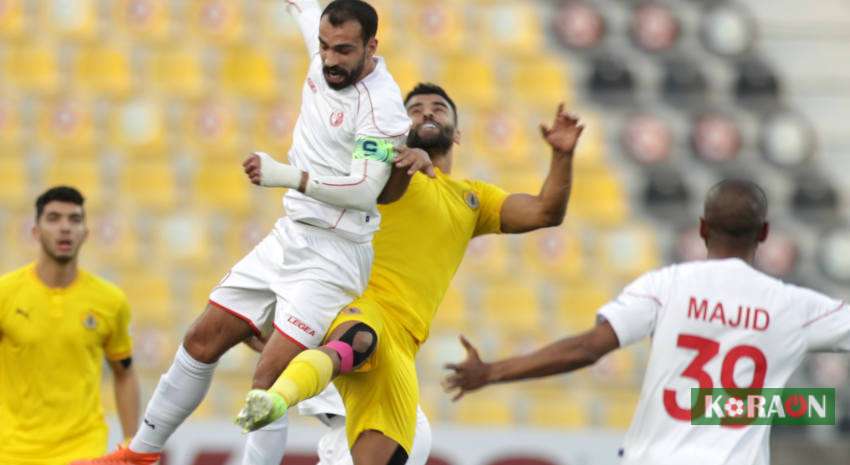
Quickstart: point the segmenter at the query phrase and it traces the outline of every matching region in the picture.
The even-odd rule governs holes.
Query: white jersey
[[[356,138],[363,137],[392,140],[397,145],[403,141],[410,128],[411,122],[402,101],[400,89],[388,71],[383,58],[375,57],[375,69],[360,81],[341,90],[333,90],[324,79],[322,62],[318,51],[319,7],[316,1],[293,2],[291,11],[301,29],[311,60],[307,76],[303,85],[300,113],[294,129],[293,143],[288,155],[290,164],[310,174],[312,178],[326,176],[349,176]],[[369,241],[379,226],[380,216],[376,208],[368,212],[345,209],[315,200],[292,189],[284,196],[284,205],[287,215],[294,220],[304,222],[321,228],[332,229],[357,242]]]
[[[750,426],[735,428],[716,426],[694,426],[690,424],[690,388],[751,387],[783,388],[808,351],[850,351],[850,306],[814,291],[786,284],[754,269],[739,258],[686,263],[647,273],[625,288],[618,298],[600,309],[599,314],[610,322],[622,347],[652,335],[652,346],[639,402],[621,452],[624,465],[640,464],[767,465],[769,461],[769,426]]]

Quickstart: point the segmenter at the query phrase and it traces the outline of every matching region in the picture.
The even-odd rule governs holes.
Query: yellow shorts
[[[377,347],[367,362],[353,372],[337,377],[334,382],[342,397],[346,410],[346,431],[348,442],[352,447],[361,433],[370,430],[375,430],[394,440],[409,453],[412,447],[416,426],[419,395],[415,358],[419,344],[407,330],[391,318],[386,318],[381,305],[372,299],[362,297],[353,302],[340,313],[332,324],[328,334],[332,333],[341,324],[351,321],[363,322],[376,331],[378,343]]]

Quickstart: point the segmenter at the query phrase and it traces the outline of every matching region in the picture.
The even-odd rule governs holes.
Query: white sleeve
[[[360,93],[360,103],[356,121],[356,135],[361,136],[393,139],[398,138],[405,138],[409,131],[411,125],[411,121],[404,106],[399,88],[388,74],[378,82],[368,84],[362,81],[357,86]]]
[[[806,313],[806,319],[802,326],[810,352],[850,352],[850,307],[845,302],[834,299],[812,290],[798,287],[794,287],[795,291],[792,295],[792,306],[801,306]]]
[[[318,38],[321,15],[322,10],[317,0],[284,0],[287,4],[287,9],[296,21],[302,34],[310,59],[319,52],[319,40]]]
[[[391,175],[392,164],[369,159],[352,159],[350,176],[329,176],[310,178],[307,184],[304,194],[317,200],[343,208],[359,210],[369,212],[374,210],[377,205],[377,199]]]
[[[660,299],[659,280],[660,272],[656,271],[645,274],[626,287],[616,299],[605,305],[598,311],[598,315],[608,321],[613,328],[617,336],[621,347],[634,343],[650,335],[654,332],[657,315],[663,305]]]

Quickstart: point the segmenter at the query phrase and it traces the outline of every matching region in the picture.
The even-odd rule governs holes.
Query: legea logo
[[[691,393],[692,419],[692,425],[717,425],[729,427],[740,427],[754,425],[836,425],[835,388],[800,388],[706,389],[692,388]]]

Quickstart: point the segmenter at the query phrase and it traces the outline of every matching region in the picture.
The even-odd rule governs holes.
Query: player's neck
[[[737,258],[742,260],[749,264],[753,264],[755,260],[755,249],[751,249],[743,250],[736,248],[725,246],[713,246],[708,248],[708,258],[712,260],[716,260],[732,258]]]
[[[450,174],[453,162],[453,155],[451,150],[447,151],[447,152],[439,154],[429,154],[433,165],[445,174]]]
[[[366,78],[370,74],[374,71],[377,65],[377,59],[373,57],[373,58],[367,60],[359,77],[356,82],[359,82]]]
[[[67,263],[61,263],[42,253],[39,258],[36,264],[36,273],[38,277],[47,287],[54,288],[61,288],[68,287],[76,278],[78,274],[78,265],[76,257]]]

